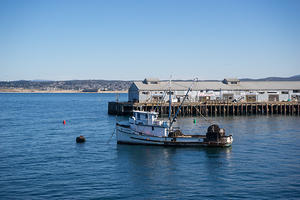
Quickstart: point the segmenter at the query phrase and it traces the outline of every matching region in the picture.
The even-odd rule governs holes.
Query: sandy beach
[[[46,90],[28,89],[0,89],[0,93],[126,93],[129,91],[108,91],[90,92],[84,92],[77,90]]]

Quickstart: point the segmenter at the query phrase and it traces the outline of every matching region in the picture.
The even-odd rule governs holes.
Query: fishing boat
[[[209,126],[205,134],[183,134],[179,127],[174,127],[173,125],[176,120],[178,114],[180,109],[192,87],[191,85],[188,90],[181,104],[174,117],[171,117],[171,92],[169,88],[169,117],[166,121],[158,119],[159,113],[154,111],[144,111],[134,110],[132,115],[127,122],[116,122],[116,128],[117,144],[136,144],[151,145],[174,146],[202,146],[223,147],[227,147],[232,145],[233,139],[232,135],[226,136],[224,129],[219,127],[216,123]]]

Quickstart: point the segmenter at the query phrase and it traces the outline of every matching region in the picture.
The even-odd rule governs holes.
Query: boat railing
[[[154,120],[153,123],[153,125],[156,125],[161,126],[163,122],[159,120]]]

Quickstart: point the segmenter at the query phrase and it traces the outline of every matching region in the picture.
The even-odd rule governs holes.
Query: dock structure
[[[171,102],[171,108],[172,114],[176,113],[182,103],[183,104],[179,112],[179,116],[218,116],[239,115],[258,114],[265,115],[272,114],[299,115],[300,95],[300,81],[241,81],[238,79],[226,78],[222,81],[161,81],[158,79],[146,79],[143,81],[137,81],[133,82],[128,91],[128,102],[108,102],[108,114],[129,115],[133,110],[156,111],[161,115],[167,115],[169,112],[169,102]]]
[[[251,115],[270,115],[274,114],[285,115],[291,115],[300,116],[300,102],[242,102],[210,101],[205,102],[188,102],[183,104],[179,112],[179,116],[228,116]],[[130,115],[133,110],[154,111],[158,112],[162,116],[168,115],[169,109],[169,103],[163,103],[159,105],[156,103],[143,103],[121,102],[108,102],[108,114],[117,115]],[[171,109],[172,115],[174,115],[179,108],[180,103],[173,103]]]

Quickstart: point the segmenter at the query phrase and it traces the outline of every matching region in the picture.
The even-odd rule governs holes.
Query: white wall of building
[[[201,90],[199,91],[195,90],[191,90],[186,101],[187,102],[199,102],[201,98],[208,96],[210,100],[224,100],[225,96],[229,94],[233,94],[233,98],[241,102],[246,101],[246,95],[256,95],[256,102],[264,102],[269,101],[269,95],[278,95],[280,101],[287,101],[292,100],[292,96],[296,95],[300,96],[300,92],[293,92],[293,90],[277,90],[279,91],[274,90],[270,91],[266,90],[239,91],[227,90],[216,91],[210,90]],[[135,87],[130,87],[128,94],[128,100],[130,101],[137,100],[144,103],[149,102],[161,101],[165,102],[169,101],[169,94],[165,91],[140,91]],[[187,91],[172,91],[172,102],[181,102],[183,99]]]
[[[128,91],[128,101],[132,102],[135,101],[139,101],[139,91],[137,87],[133,84],[132,84]]]

